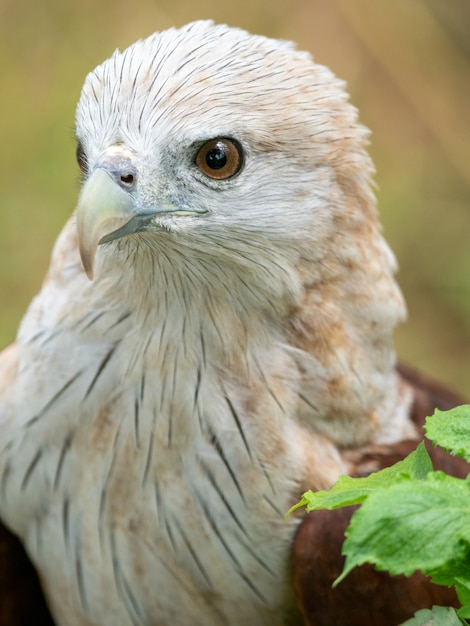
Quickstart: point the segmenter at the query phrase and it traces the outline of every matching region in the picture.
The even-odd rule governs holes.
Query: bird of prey
[[[397,370],[392,333],[405,316],[404,300],[394,278],[395,258],[382,236],[371,186],[373,167],[366,150],[367,135],[339,80],[291,44],[204,21],[152,35],[115,54],[87,76],[76,112],[77,159],[84,176],[76,210],[57,240],[46,279],[21,324],[16,343],[2,353],[0,361],[0,518],[19,537],[37,571],[55,623],[61,626],[248,626],[334,623],[342,604],[334,598],[318,612],[329,587],[340,534],[328,535],[334,524],[318,516],[284,515],[306,489],[329,488],[342,473],[355,474],[368,454],[379,467],[404,444],[411,449],[421,437],[414,409],[420,397],[412,373]],[[351,596],[366,602],[360,579]],[[354,623],[352,609],[340,623]],[[375,602],[373,583],[369,611]]]

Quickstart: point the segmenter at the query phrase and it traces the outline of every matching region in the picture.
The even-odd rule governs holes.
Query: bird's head
[[[186,254],[208,255],[222,263],[240,264],[254,274],[257,265],[280,275],[283,258],[293,262],[301,255],[315,261],[323,259],[335,236],[342,230],[342,254],[351,255],[348,233],[367,222],[367,230],[376,229],[375,204],[368,185],[372,166],[364,147],[366,132],[357,122],[355,109],[348,102],[341,82],[326,68],[315,64],[308,53],[296,51],[293,45],[206,22],[196,22],[181,29],[171,29],[135,43],[122,53],[118,52],[87,76],[76,114],[77,157],[85,178],[77,212],[80,252],[86,273],[92,279],[96,253],[110,259],[124,250],[128,257],[144,240],[155,252],[176,248]]]

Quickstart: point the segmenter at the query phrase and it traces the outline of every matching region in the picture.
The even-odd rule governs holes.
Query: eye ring
[[[234,139],[222,137],[212,139],[204,143],[199,149],[195,159],[195,162],[199,169],[208,177],[217,180],[226,180],[236,175],[240,170],[243,164],[243,151],[241,145]]]

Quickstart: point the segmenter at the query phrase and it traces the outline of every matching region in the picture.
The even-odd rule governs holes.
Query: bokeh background
[[[399,356],[452,384],[456,389],[470,394],[470,0],[275,0],[78,0],[0,0],[0,348],[12,341],[23,312],[40,285],[47,266],[53,242],[77,200],[78,181],[73,134],[74,110],[85,74],[110,55],[116,47],[122,48],[151,32],[199,18],[209,18],[273,37],[292,39],[348,82],[352,100],[360,109],[362,122],[373,130],[371,148],[377,170],[377,194],[386,236],[400,261],[399,279],[409,304],[409,321],[396,332]]]

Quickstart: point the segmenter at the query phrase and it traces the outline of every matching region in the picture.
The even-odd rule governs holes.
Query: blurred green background
[[[353,102],[360,108],[362,122],[373,130],[371,150],[376,164],[379,204],[386,235],[400,262],[399,278],[409,305],[409,321],[396,332],[399,356],[437,376],[470,396],[470,69],[470,0],[251,0],[224,2],[217,0],[27,0],[0,0],[0,348],[13,340],[19,321],[30,299],[38,291],[56,235],[73,209],[79,189],[73,134],[74,110],[85,75],[118,47],[122,48],[152,32],[200,18],[210,18],[269,36],[292,39],[347,81]]]

